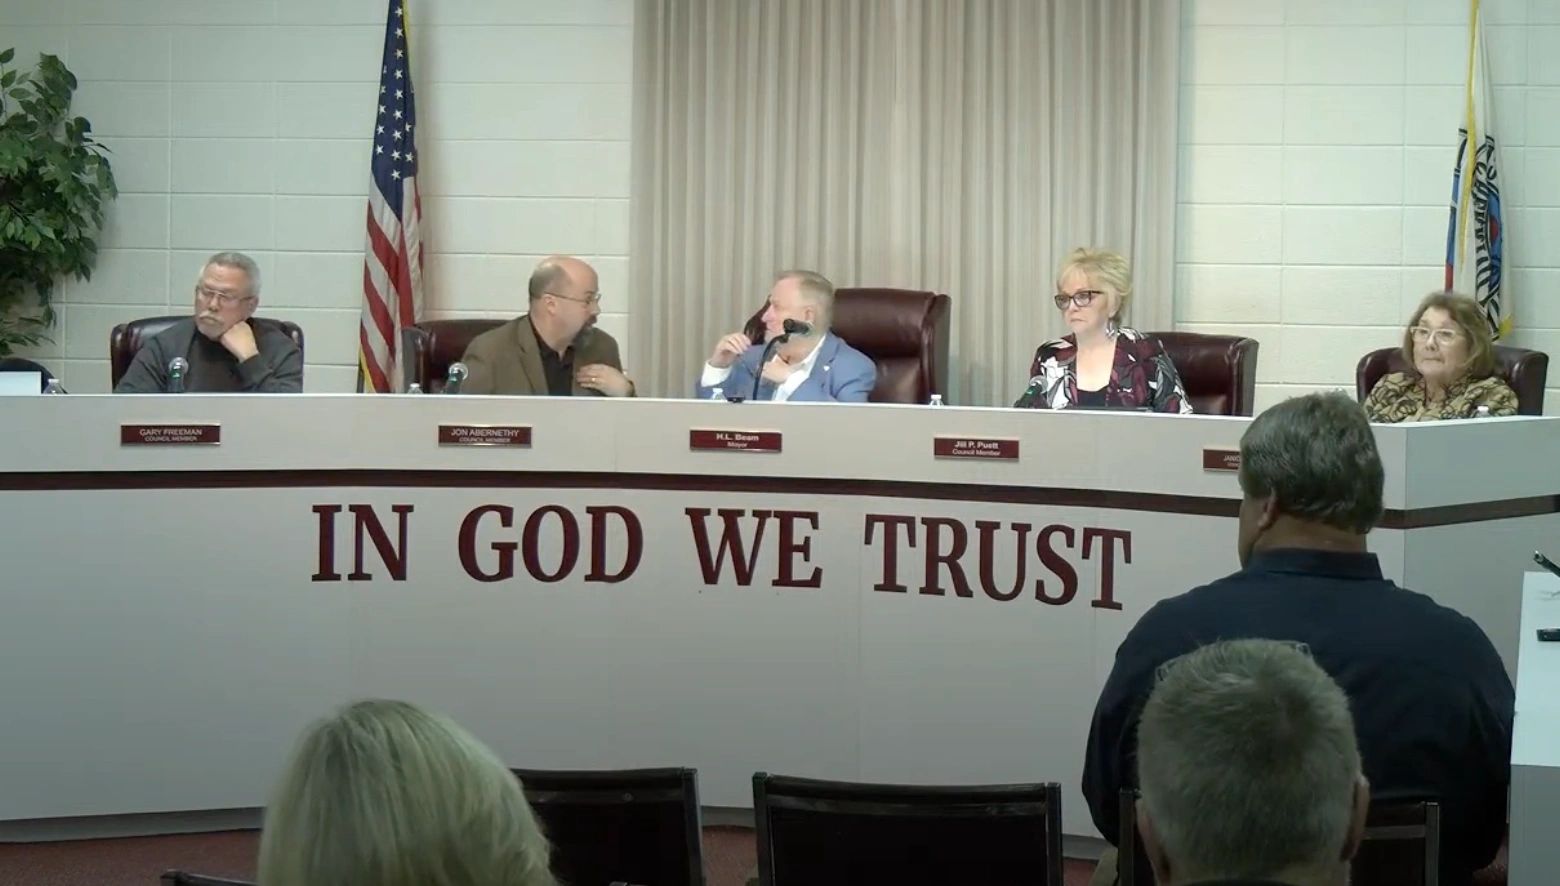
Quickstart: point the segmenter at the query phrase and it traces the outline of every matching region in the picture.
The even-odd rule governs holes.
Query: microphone
[[[762,378],[763,368],[771,358],[775,350],[779,345],[788,341],[791,335],[808,335],[811,331],[810,324],[792,319],[785,319],[783,323],[783,332],[767,342],[757,367],[750,400],[757,400]]]
[[[805,336],[810,334],[812,330],[810,324],[800,321],[788,319],[783,322],[784,337],[794,334]]]
[[[183,393],[185,389],[185,376],[188,369],[188,361],[183,357],[174,357],[169,363],[167,368],[169,377],[168,386],[168,393]]]
[[[468,367],[462,362],[457,361],[448,366],[443,394],[459,394],[461,386],[469,373]]]

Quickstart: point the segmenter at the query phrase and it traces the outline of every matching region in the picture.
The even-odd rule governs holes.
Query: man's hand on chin
[[[259,354],[253,329],[247,321],[240,321],[228,328],[217,340],[241,363]]]

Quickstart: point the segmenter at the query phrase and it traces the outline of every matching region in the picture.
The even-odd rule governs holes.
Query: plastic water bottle
[[[1475,411],[1474,418],[1488,418],[1491,414],[1489,407],[1486,405],[1479,405]]]
[[[713,401],[723,401],[725,398],[722,387],[713,387],[709,399]]]
[[[407,394],[422,394],[423,390],[418,382],[412,382],[408,384],[406,391]]]
[[[941,394],[933,393],[930,398],[929,404],[927,405],[934,407],[940,407],[945,405]]]
[[[58,378],[51,378],[48,382],[46,387],[42,393],[49,395],[64,395],[66,392]]]

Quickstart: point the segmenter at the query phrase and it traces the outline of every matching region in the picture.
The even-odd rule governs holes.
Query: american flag
[[[360,384],[363,389],[379,393],[401,391],[400,330],[416,322],[422,307],[420,201],[416,183],[415,108],[403,0],[389,0],[371,165],[372,182],[367,205],[367,238],[363,279],[364,297],[360,326]]]

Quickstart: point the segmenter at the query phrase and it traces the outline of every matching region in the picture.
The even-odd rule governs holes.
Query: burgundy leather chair
[[[1160,341],[1177,370],[1195,414],[1238,416],[1249,416],[1253,414],[1259,344],[1256,340],[1244,337],[1181,332],[1152,332],[1147,335]]]
[[[1496,362],[1496,373],[1502,377],[1517,395],[1519,415],[1542,415],[1549,356],[1542,352],[1496,344],[1493,349]],[[1381,377],[1391,372],[1407,370],[1408,366],[1400,348],[1384,348],[1367,353],[1357,364],[1356,381],[1357,398],[1362,404]]]
[[[857,350],[872,358],[877,367],[877,380],[869,400],[880,403],[927,403],[933,393],[947,397],[948,386],[951,298],[944,293],[886,288],[841,288],[836,291],[832,331]],[[743,330],[756,343],[764,342],[763,307],[748,320]]]
[[[116,387],[131,365],[136,354],[148,339],[162,332],[174,324],[189,318],[188,314],[182,315],[144,318],[117,325],[111,330],[109,346],[111,377],[111,388]],[[298,325],[288,321],[269,318],[255,317],[250,321],[257,326],[271,325],[279,328],[291,338],[302,352],[304,348],[304,333]]]
[[[468,346],[475,337],[509,321],[500,319],[429,320],[402,329],[402,346],[406,381],[418,383],[424,393],[438,393],[443,390],[449,366],[461,360]]]

